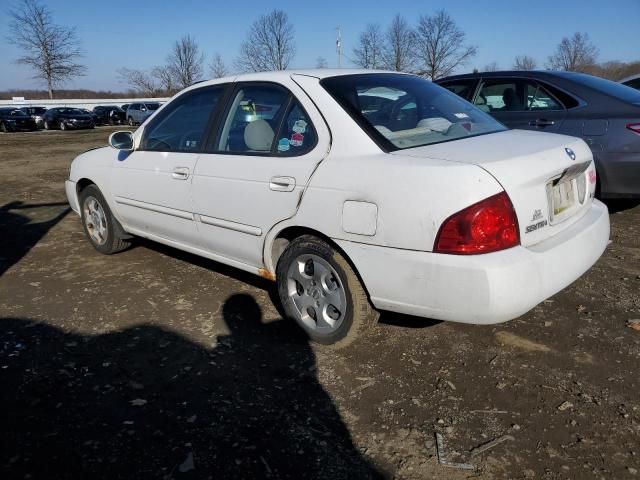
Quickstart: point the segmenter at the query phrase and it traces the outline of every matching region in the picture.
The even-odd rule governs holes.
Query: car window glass
[[[499,111],[525,111],[523,82],[516,80],[489,80],[484,81],[480,90],[474,101],[477,106],[484,105],[483,110],[490,112]]]
[[[141,145],[141,150],[185,152],[200,150],[211,114],[214,110],[223,93],[224,87],[218,87],[198,89],[184,94],[169,105],[160,113],[145,130]]]
[[[640,90],[640,78],[632,80],[631,80],[625,83],[627,86]]]
[[[473,93],[474,88],[477,80],[472,79],[468,80],[461,80],[440,84],[445,88],[450,91],[466,99],[470,99]]]
[[[285,119],[277,136],[277,154],[284,156],[300,155],[309,151],[314,147],[317,141],[317,136],[314,128],[306,113],[296,100],[290,107]]]
[[[527,102],[528,110],[534,111],[549,110],[562,110],[563,107],[554,99],[548,91],[541,86],[536,84],[527,82]]]
[[[283,112],[286,106],[290,95],[285,89],[270,85],[245,86],[236,92],[231,102],[228,114],[223,126],[217,146],[217,150],[229,152],[271,152],[275,137]]]
[[[467,137],[502,131],[505,127],[492,118],[451,92],[423,78],[399,74],[381,73],[336,76],[322,80],[321,84],[367,133],[380,145],[389,150],[409,148],[454,140]]]

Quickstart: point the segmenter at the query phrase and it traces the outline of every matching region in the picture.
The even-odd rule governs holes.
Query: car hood
[[[589,197],[593,196],[595,189],[595,170],[592,153],[586,143],[581,139],[564,135],[520,130],[509,130],[431,145],[397,151],[396,154],[435,159],[476,165],[489,173],[500,183],[511,199],[519,221],[521,233],[521,243],[526,246],[532,245],[549,237],[569,226],[585,213],[592,200],[591,198],[576,207],[571,213],[571,218],[564,217],[568,220],[553,224],[552,206],[548,190],[554,181],[572,176],[574,171],[580,171],[590,183],[586,185]],[[526,229],[542,222],[546,222],[543,228]]]

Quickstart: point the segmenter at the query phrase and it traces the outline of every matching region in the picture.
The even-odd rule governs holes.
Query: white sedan
[[[508,129],[458,96],[420,77],[398,73],[325,69],[250,74],[199,83],[182,91],[150,117],[135,133],[117,132],[110,137],[110,147],[91,150],[74,159],[65,189],[72,209],[80,215],[88,239],[99,252],[109,254],[125,249],[133,236],[144,237],[275,280],[284,311],[320,344],[348,343],[377,321],[377,309],[459,322],[490,325],[516,318],[579,278],[602,255],[610,236],[607,207],[594,198],[596,174],[591,151],[581,139],[560,135]]]

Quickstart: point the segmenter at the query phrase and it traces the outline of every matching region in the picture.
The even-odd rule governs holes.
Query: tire
[[[130,126],[134,126],[134,122],[132,117],[128,117],[128,125]]]
[[[309,235],[305,235],[294,239],[280,257],[276,270],[276,277],[278,292],[285,315],[294,320],[305,332],[311,340],[317,343],[341,348],[350,344],[376,325],[379,315],[369,302],[368,297],[360,280],[347,260],[334,248],[324,241]],[[306,304],[307,312],[303,312]],[[310,269],[309,262],[313,265]]]
[[[113,254],[123,250],[129,247],[130,241],[126,238],[122,228],[118,222],[113,216],[107,203],[97,186],[93,185],[89,185],[79,193],[79,198],[81,217],[84,231],[87,238],[98,252],[108,255]]]
[[[6,127],[5,123],[0,123],[0,131],[4,133],[7,133],[8,131],[7,127]]]
[[[65,123],[61,121],[60,124],[60,129],[64,131],[67,130],[66,124]]]
[[[48,122],[46,121],[44,121],[43,126],[44,130],[50,130],[50,126]]]

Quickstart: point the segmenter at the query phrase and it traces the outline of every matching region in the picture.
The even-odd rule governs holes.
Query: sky
[[[615,60],[627,61],[640,60],[638,36],[640,21],[640,0],[540,0],[526,3],[518,0],[458,1],[425,0],[419,1],[336,1],[332,0],[267,2],[254,0],[182,0],[167,2],[143,0],[44,0],[57,24],[76,27],[85,55],[82,61],[87,67],[87,75],[69,82],[65,87],[120,91],[128,87],[118,80],[116,71],[123,67],[144,69],[163,64],[174,41],[186,34],[193,35],[205,54],[207,64],[216,52],[231,66],[251,24],[256,18],[276,8],[286,11],[295,29],[297,52],[290,68],[314,67],[320,55],[327,60],[330,67],[336,67],[336,27],[341,26],[344,53],[349,57],[360,33],[367,23],[378,23],[386,27],[395,14],[399,13],[414,25],[421,16],[444,8],[467,35],[468,43],[478,46],[478,54],[461,72],[483,67],[493,62],[505,69],[511,68],[515,55],[526,54],[535,58],[541,67],[563,37],[578,31],[587,32],[598,49],[600,61]],[[15,0],[0,0],[0,90],[41,87],[29,69],[13,62],[20,52],[5,40],[8,34],[9,11]],[[343,67],[351,63],[344,59]]]

